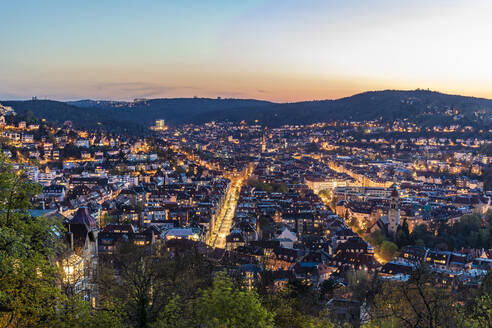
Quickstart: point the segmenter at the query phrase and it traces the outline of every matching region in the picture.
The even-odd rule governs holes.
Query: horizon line
[[[414,89],[390,89],[368,90],[337,98],[324,98],[307,100],[291,101],[281,102],[258,98],[223,97],[219,95],[215,97],[207,96],[170,97],[157,97],[153,98],[141,97],[136,97],[131,100],[126,100],[106,98],[107,99],[83,98],[77,98],[66,100],[62,100],[54,98],[47,98],[49,97],[39,98],[38,96],[34,96],[30,99],[0,99],[0,102],[19,101],[31,101],[35,100],[40,101],[54,101],[66,103],[70,102],[83,101],[115,102],[128,103],[134,103],[138,100],[155,100],[164,99],[168,100],[177,99],[199,99],[222,100],[252,100],[268,102],[274,104],[291,104],[307,102],[326,101],[334,101],[352,97],[366,93],[377,92],[386,92],[390,91],[397,92],[409,92],[422,91],[436,93],[451,96],[456,96],[488,100],[492,100],[492,98],[452,93],[448,93],[435,90],[420,88]]]

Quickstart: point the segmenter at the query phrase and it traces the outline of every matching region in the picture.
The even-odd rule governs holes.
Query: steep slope
[[[143,126],[133,121],[122,119],[116,116],[113,111],[99,108],[79,108],[63,102],[48,100],[37,100],[33,101],[1,101],[2,105],[10,106],[20,115],[32,116],[39,119],[44,119],[61,125],[64,121],[71,121],[78,127],[92,129],[103,128],[109,131],[119,132],[140,133],[146,129]]]
[[[265,125],[276,126],[287,124],[302,124],[318,122],[325,122],[335,120],[371,120],[380,118],[390,121],[396,119],[406,119],[423,124],[448,124],[454,122],[454,115],[450,115],[448,109],[457,109],[463,123],[468,123],[476,121],[482,116],[489,117],[492,113],[492,100],[444,94],[425,90],[403,91],[386,90],[380,91],[367,92],[336,100],[331,100],[291,103],[285,104],[276,104],[264,107],[245,110],[241,109],[226,111],[217,111],[204,116],[197,116],[192,119],[197,123],[212,120],[220,121],[224,120],[237,121],[245,120],[249,122],[256,120]]]

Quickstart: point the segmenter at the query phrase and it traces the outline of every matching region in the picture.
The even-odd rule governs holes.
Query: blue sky
[[[423,88],[492,98],[492,64],[492,45],[490,41],[492,1],[478,0],[391,1],[387,0],[348,0],[344,1],[298,0],[198,1],[34,0],[11,1],[0,0],[0,45],[0,99],[24,99],[33,96],[62,100],[87,98],[106,99],[131,99],[138,97],[216,96],[254,98],[284,101],[336,98],[367,90]]]

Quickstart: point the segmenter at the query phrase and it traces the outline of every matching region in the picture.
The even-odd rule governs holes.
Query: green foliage
[[[20,327],[29,326],[44,320],[47,322],[55,317],[57,300],[61,291],[56,287],[57,275],[57,269],[49,260],[53,253],[56,240],[50,224],[45,218],[32,219],[27,216],[27,211],[30,206],[30,197],[39,191],[39,187],[28,182],[19,172],[15,172],[3,156],[0,160],[0,309],[0,322],[6,326],[15,325]]]
[[[330,318],[330,314],[327,310],[323,312],[319,314],[321,315],[314,317],[304,317],[303,319],[304,321],[301,326],[303,328],[331,328],[335,327]],[[352,326],[350,325],[343,325],[343,327],[347,327],[348,328]]]
[[[389,318],[385,320],[384,319],[380,319],[376,321],[371,321],[361,327],[366,328],[399,328],[400,326],[396,320],[392,318]]]
[[[172,256],[160,248],[138,246],[131,243],[120,243],[117,248],[112,263],[105,263],[99,275],[99,291],[101,300],[118,308],[121,307],[127,315],[126,323],[134,327],[148,327],[172,325],[174,319],[167,317],[169,313],[179,310],[174,308],[178,303],[187,304],[198,297],[198,291],[212,285],[212,268],[209,262],[193,248],[184,250]],[[179,309],[189,317],[194,317],[187,306]],[[119,278],[115,279],[117,273]]]
[[[270,184],[262,182],[256,179],[252,178],[249,178],[247,182],[257,190],[269,192],[286,193],[288,192],[288,188],[286,184],[284,183],[270,183]]]
[[[56,269],[43,255],[27,246],[23,237],[16,240],[9,239],[8,247],[10,251],[5,249],[6,244],[2,245],[0,260],[0,322],[6,326],[29,327],[36,324],[40,327],[49,327],[56,316],[57,297],[61,296],[60,290],[56,285],[57,278]],[[3,227],[0,231],[1,239],[4,240],[5,236],[12,235],[11,231]]]
[[[245,291],[235,288],[230,280],[223,274],[219,274],[214,280],[212,287],[204,290],[201,295],[197,300],[194,306],[199,326],[204,327],[240,328],[257,327],[262,328],[273,327],[273,314],[263,307],[256,292],[252,291]]]
[[[152,328],[185,328],[191,325],[193,320],[187,312],[190,311],[189,305],[178,296],[174,294],[164,308],[163,312],[160,312],[156,322],[152,324]]]
[[[64,306],[59,308],[57,319],[51,323],[53,328],[98,328],[130,328],[123,322],[124,314],[121,308],[116,308],[111,305],[107,307],[107,304],[100,304],[97,310],[92,308],[87,301],[85,301],[76,295],[65,299]]]
[[[455,300],[448,289],[441,288],[435,285],[434,277],[429,273],[425,267],[419,267],[406,282],[395,282],[389,281],[384,283],[377,294],[370,313],[372,324],[376,326],[399,327],[420,327],[424,328],[441,327],[455,327],[459,320]]]
[[[383,241],[387,240],[383,233],[379,230],[377,230],[368,235],[367,240],[372,246],[376,246],[380,245]]]
[[[274,291],[260,288],[263,305],[274,314],[274,327],[283,328],[323,327],[329,328],[334,327],[328,312],[322,310],[324,304],[333,294],[335,290],[339,287],[334,280],[329,279],[323,283],[320,289],[316,289],[309,285],[298,281],[290,282],[285,289]]]
[[[387,238],[381,231],[377,230],[368,235],[367,239],[370,244],[375,248],[375,252],[379,254],[383,260],[388,261],[392,260],[398,251],[398,246],[394,243],[386,239]]]
[[[463,323],[462,327],[479,328],[492,327],[492,271],[489,271],[483,279],[477,294],[469,304],[463,308],[461,308],[459,313]]]
[[[483,294],[487,294],[492,295],[492,270],[487,273],[487,274],[482,280],[482,282],[480,288],[480,292]]]
[[[402,225],[398,227],[396,237],[396,243],[398,247],[402,247],[411,244],[410,234],[409,231],[409,227],[407,222],[405,218],[402,224]]]
[[[484,328],[492,326],[492,294],[485,294],[477,297],[474,303],[469,312],[465,314],[464,323],[464,327],[477,328]]]
[[[394,257],[398,252],[398,247],[397,245],[390,241],[383,241],[380,246],[378,252],[382,258],[386,261],[391,261]]]
[[[41,217],[37,218],[31,218],[27,211],[30,207],[30,197],[36,194],[39,190],[39,186],[31,183],[19,172],[15,172],[5,158],[0,157],[0,326],[5,327],[82,327],[87,328],[96,327],[124,327],[120,323],[118,315],[114,315],[114,311],[102,311],[91,309],[88,302],[75,298],[70,298],[63,294],[59,287],[60,277],[59,267],[54,264],[57,250],[63,246],[54,231],[62,231],[61,223]]]
[[[429,248],[443,247],[448,250],[458,249],[462,247],[481,248],[487,249],[492,248],[492,213],[488,212],[484,220],[479,216],[474,214],[464,215],[458,222],[453,225],[449,225],[445,224],[435,228],[437,231],[437,236],[425,225],[420,225],[415,228],[410,235],[410,242],[415,245],[418,243]]]
[[[105,213],[101,219],[101,226],[103,227],[109,224],[117,222],[119,220],[114,216],[110,215],[106,213]]]
[[[264,296],[263,301],[265,307],[274,313],[274,327],[279,328],[294,328],[315,327],[317,326],[313,326],[316,322],[316,316],[312,314],[305,312],[302,308],[298,306],[300,302],[286,291],[274,293]],[[327,328],[332,326],[326,325]]]

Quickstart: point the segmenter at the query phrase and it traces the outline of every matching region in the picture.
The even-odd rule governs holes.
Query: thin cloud
[[[154,83],[142,82],[111,82],[107,83],[101,83],[94,86],[100,92],[105,94],[114,95],[122,95],[128,98],[138,98],[142,97],[146,98],[148,97],[163,96],[167,94],[175,92],[178,90],[197,90],[198,88],[190,86],[170,86],[162,85]]]

